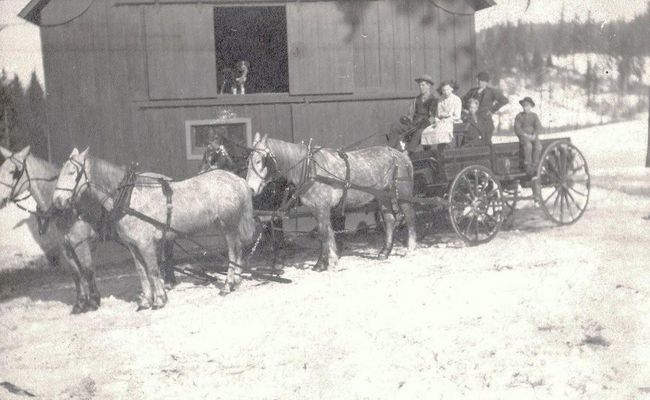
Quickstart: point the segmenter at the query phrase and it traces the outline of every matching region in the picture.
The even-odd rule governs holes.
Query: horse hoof
[[[151,309],[152,307],[152,301],[146,298],[140,297],[138,301],[138,304],[137,311],[141,311]]]
[[[219,296],[225,297],[226,296],[229,294],[230,294],[230,290],[224,288],[219,291]]]
[[[86,304],[86,310],[84,311],[95,311],[99,308],[99,304],[93,299],[90,299]]]
[[[97,295],[98,296],[93,296],[92,295],[91,300],[98,308],[101,304],[101,296]]]
[[[82,303],[76,303],[73,307],[71,313],[72,314],[74,315],[84,313],[85,311],[85,305]]]
[[[327,267],[324,265],[320,264],[316,264],[312,269],[313,271],[318,272],[323,272],[327,270]]]

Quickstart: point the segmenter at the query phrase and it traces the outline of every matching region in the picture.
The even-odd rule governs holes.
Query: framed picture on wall
[[[248,147],[252,146],[251,118],[230,118],[228,119],[198,120],[186,121],[186,152],[188,160],[201,160],[208,144],[215,135],[218,135],[230,142]]]

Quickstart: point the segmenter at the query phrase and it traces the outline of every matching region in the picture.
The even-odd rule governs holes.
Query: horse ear
[[[261,139],[260,133],[258,132],[256,132],[253,139],[253,144],[254,144],[258,143]]]
[[[263,144],[265,144],[266,145],[268,137],[268,134],[264,134],[264,135],[261,140]]]
[[[0,152],[5,159],[11,157],[12,153],[12,152],[4,147],[0,146]]]
[[[18,159],[24,160],[27,156],[30,150],[30,146],[28,145],[19,152],[17,153],[16,154]]]
[[[85,160],[87,156],[89,151],[89,147],[87,147],[84,151],[80,153],[80,157]]]
[[[79,155],[79,152],[77,148],[75,147],[72,151],[70,155],[70,159],[71,158]]]

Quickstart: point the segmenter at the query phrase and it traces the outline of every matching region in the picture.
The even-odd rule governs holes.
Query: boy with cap
[[[486,144],[490,144],[495,127],[491,116],[508,103],[508,100],[499,89],[488,86],[490,79],[488,72],[482,71],[477,76],[478,82],[478,86],[471,89],[463,96],[463,102],[465,109],[468,109],[468,103],[470,99],[474,99],[478,100],[479,106],[476,114],[487,122],[486,131],[484,132],[483,139]]]
[[[542,128],[541,123],[536,113],[531,110],[536,105],[530,97],[526,97],[520,101],[523,111],[516,116],[514,123],[514,127],[515,133],[518,137],[520,142],[520,154],[523,154],[523,167],[529,175],[534,175],[536,166],[539,161],[541,154],[541,144],[539,136]]]
[[[411,105],[409,117],[403,117],[397,122],[391,126],[388,136],[389,146],[402,150],[417,151],[420,145],[420,140],[423,129],[431,124],[435,117],[437,108],[438,100],[433,94],[431,89],[434,83],[433,78],[429,75],[425,74],[415,79],[419,86],[420,92]]]

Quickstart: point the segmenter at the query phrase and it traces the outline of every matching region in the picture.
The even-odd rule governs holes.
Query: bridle
[[[76,171],[75,184],[73,188],[66,188],[58,186],[55,187],[55,191],[59,190],[60,191],[71,192],[72,194],[71,201],[74,201],[79,194],[84,185],[90,186],[90,179],[87,173],[86,168],[86,160],[82,163],[78,162],[71,157],[67,160],[75,167]],[[80,186],[79,184],[82,177],[86,178],[85,182]]]
[[[11,185],[5,182],[0,181],[0,184],[6,187],[10,188],[9,201],[16,203],[25,200],[31,196],[31,193],[28,192],[24,197],[20,198],[16,197],[23,191],[21,190],[26,183],[28,188],[30,187],[31,181],[29,173],[27,170],[26,163],[27,157],[29,157],[30,153],[28,153],[23,161],[18,160],[13,154],[7,159],[13,163],[16,168],[13,173]],[[23,175],[26,175],[26,181],[22,185],[18,185]]]
[[[264,185],[268,183],[273,180],[275,174],[279,174],[279,169],[277,160],[271,149],[267,147],[263,150],[254,148],[253,149],[248,158],[248,170],[252,170],[262,182]],[[253,156],[260,153],[263,158],[263,165],[261,171],[267,170],[265,178],[261,173],[256,167],[253,163]],[[272,166],[269,160],[273,162]]]

